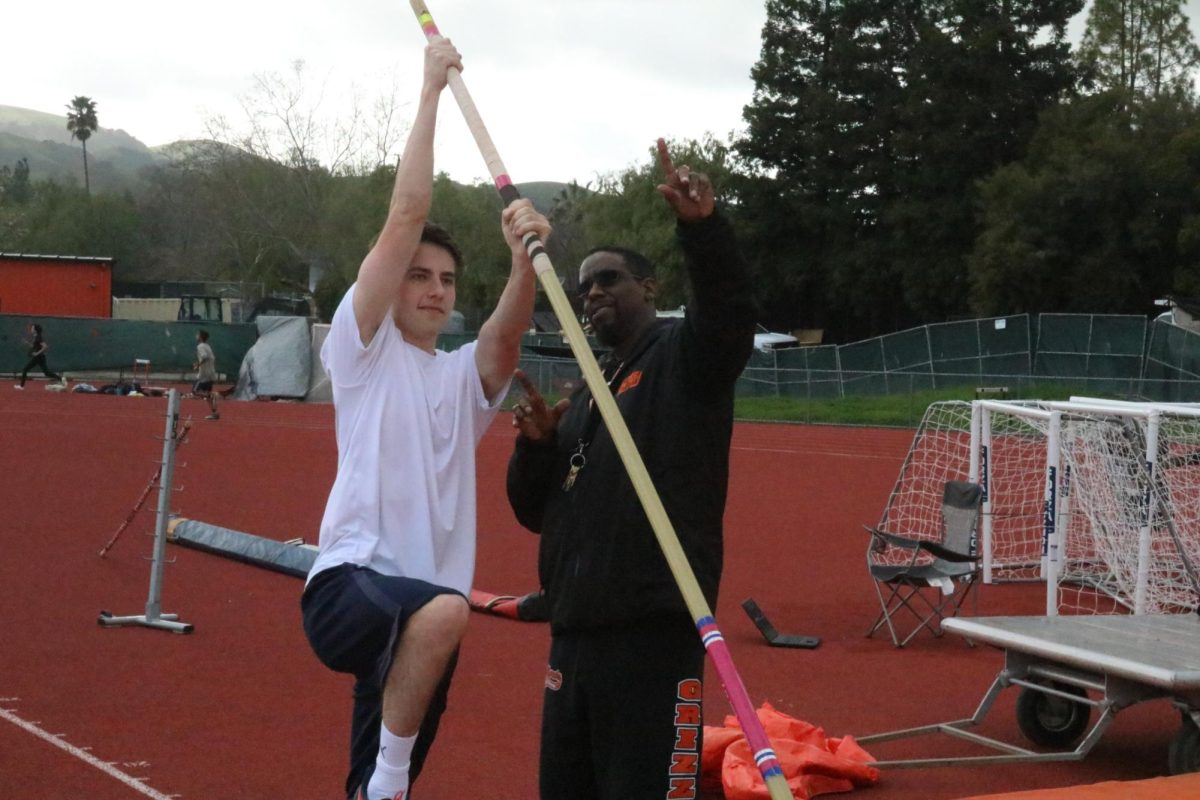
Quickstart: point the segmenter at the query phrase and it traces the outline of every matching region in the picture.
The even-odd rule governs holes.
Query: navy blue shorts
[[[344,564],[320,572],[310,580],[301,599],[304,631],[315,654],[328,668],[355,676],[349,771],[346,782],[346,792],[349,797],[370,774],[378,750],[382,708],[382,685],[393,660],[396,642],[409,618],[435,597],[445,594],[462,595],[455,590],[415,579],[387,576],[368,568],[352,564]],[[410,770],[410,785],[414,783],[435,736],[440,718],[446,707],[449,688],[458,656],[452,659],[427,711],[414,748]]]

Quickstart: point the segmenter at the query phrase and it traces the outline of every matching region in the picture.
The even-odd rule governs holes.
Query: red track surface
[[[101,608],[120,615],[143,614],[147,596],[155,495],[106,557],[97,557],[153,474],[161,451],[165,400],[45,393],[36,381],[24,392],[0,390],[0,538],[0,798],[135,800],[143,798],[335,800],[340,797],[350,703],[348,678],[328,672],[311,655],[300,628],[298,580],[174,546],[164,580],[162,610],[196,626],[189,636],[138,627],[105,630],[95,622]],[[969,716],[1002,663],[1001,653],[948,638],[919,637],[904,651],[863,635],[878,608],[866,574],[862,525],[877,520],[912,435],[910,431],[743,424],[735,432],[724,585],[717,615],[752,699],[824,727],[830,736],[868,733]],[[184,413],[196,420],[189,442],[179,450],[174,511],[185,517],[274,538],[313,541],[336,463],[330,406],[226,402],[219,422],[204,421],[204,404],[185,400]],[[472,622],[443,729],[418,790],[420,800],[536,798],[537,736],[547,631],[544,627],[479,615]],[[978,794],[1161,775],[1179,714],[1164,701],[1127,708],[1085,762],[889,771],[877,787],[854,793],[868,800],[948,800]],[[534,589],[536,541],[513,520],[503,494],[503,471],[512,442],[507,416],[501,416],[480,447],[480,589],[514,595]],[[752,595],[781,631],[819,635],[824,641],[815,651],[769,649],[738,606]],[[1038,613],[1041,598],[1033,587],[988,586],[982,591],[981,614]],[[938,738],[877,746],[877,758],[964,752],[962,745]],[[987,732],[1016,737],[1011,701],[1001,698]],[[729,707],[711,674],[706,707],[709,724],[719,724]],[[37,736],[37,730],[59,736],[74,754]]]

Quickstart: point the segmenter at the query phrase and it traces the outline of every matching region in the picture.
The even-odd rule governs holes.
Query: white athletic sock
[[[368,785],[368,797],[372,800],[403,800],[408,788],[411,755],[417,736],[402,737],[392,734],[385,726],[381,724],[380,741],[380,750],[377,758],[375,771]]]

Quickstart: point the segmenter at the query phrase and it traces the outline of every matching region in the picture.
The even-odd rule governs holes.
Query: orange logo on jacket
[[[698,795],[698,777],[700,765],[699,746],[701,718],[702,682],[697,679],[685,679],[678,684],[675,720],[676,733],[674,750],[668,772],[669,789],[666,795],[667,800],[694,800]]]
[[[622,382],[617,390],[616,395],[618,396],[631,389],[635,388],[640,382],[643,372],[639,370],[630,373]]]

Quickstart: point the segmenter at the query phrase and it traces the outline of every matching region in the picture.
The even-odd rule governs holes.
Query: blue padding
[[[285,543],[192,520],[182,520],[173,526],[172,539],[175,543],[297,577],[305,578],[316,557],[316,550],[308,547]]]

